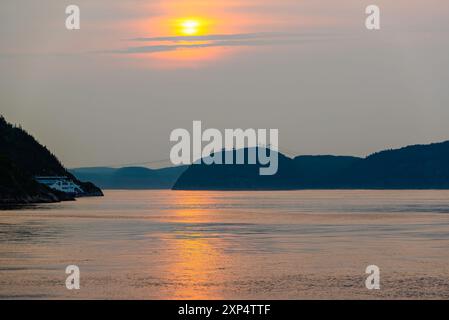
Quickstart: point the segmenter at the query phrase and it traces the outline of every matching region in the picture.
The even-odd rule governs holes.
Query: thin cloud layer
[[[200,41],[223,40],[246,40],[250,39],[273,38],[290,37],[299,36],[299,34],[289,33],[260,32],[258,33],[250,33],[228,34],[199,35],[197,36],[178,36],[156,37],[145,37],[130,39],[132,41],[152,42],[171,41],[175,42],[178,41]]]
[[[131,46],[122,50],[114,50],[109,53],[149,53],[171,51],[179,49],[188,49],[218,47],[237,47],[264,46],[283,45],[298,44],[319,39],[323,39],[330,34],[319,34],[279,33],[261,32],[259,33],[224,34],[193,36],[177,36],[159,37],[137,38],[130,39],[130,41],[137,42],[145,42],[154,43],[165,42],[168,44],[151,44],[143,46]]]

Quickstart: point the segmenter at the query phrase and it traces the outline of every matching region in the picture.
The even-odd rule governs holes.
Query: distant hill
[[[361,161],[357,161],[351,166],[341,172],[336,180],[338,187],[351,188],[402,189],[449,189],[449,141],[425,145],[415,145],[406,147],[399,149],[382,151],[371,155]]]
[[[427,145],[416,145],[394,150],[390,150],[379,152],[364,158],[341,156],[299,156],[292,159],[279,153],[279,169],[277,174],[272,176],[260,176],[258,171],[259,165],[210,165],[200,164],[190,166],[180,177],[172,189],[179,190],[280,190],[303,189],[360,189],[364,188],[371,189],[449,189],[449,141]]]
[[[267,190],[290,189],[295,189],[297,182],[297,176],[295,164],[293,160],[280,153],[278,155],[278,171],[276,175],[270,176],[269,175],[263,176],[259,174],[260,165],[256,164],[252,165],[248,164],[236,165],[219,165],[215,164],[209,165],[201,164],[191,165],[179,178],[173,188],[175,190]],[[229,152],[234,152],[234,158],[235,160],[235,151],[220,152],[219,154],[224,164],[225,154]],[[245,159],[247,155],[248,149],[245,149]]]
[[[80,180],[87,180],[91,181],[101,188],[106,189],[171,189],[178,178],[187,168],[187,166],[178,166],[180,167],[175,167],[159,169],[151,169],[143,167],[126,167],[117,169],[113,168],[105,167],[77,168],[68,170]]]
[[[91,183],[79,181],[66,170],[55,156],[45,147],[38,142],[22,128],[14,126],[6,122],[7,121],[0,115],[0,203],[19,203],[42,202],[50,202],[71,199],[67,195],[50,189],[35,182],[33,176],[67,176],[82,187],[85,192],[84,196],[97,196],[102,195],[101,190]]]
[[[172,189],[179,190],[289,190],[301,188],[308,188],[315,187],[329,176],[333,175],[338,171],[346,168],[361,158],[351,157],[329,156],[300,156],[293,159],[286,156],[278,152],[278,170],[276,174],[271,176],[261,176],[259,173],[260,164],[248,165],[249,164],[237,165],[218,165],[214,164],[210,165],[200,164],[190,166],[180,177]],[[230,151],[220,152],[220,155],[224,162],[224,155]],[[245,149],[246,156],[249,149]],[[262,150],[266,153],[266,148]]]

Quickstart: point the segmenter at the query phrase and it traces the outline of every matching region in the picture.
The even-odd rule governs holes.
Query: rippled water
[[[259,192],[193,192],[161,190],[157,191],[107,191],[105,198],[87,198],[76,201],[0,211],[0,298],[67,298],[224,299],[393,298],[449,298],[449,191],[319,191]],[[81,290],[71,292],[65,288],[65,267],[74,264],[81,268]],[[381,268],[381,290],[370,291],[365,288],[365,268],[373,263]]]

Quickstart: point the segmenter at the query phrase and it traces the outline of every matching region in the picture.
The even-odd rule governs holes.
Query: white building
[[[67,193],[74,194],[82,193],[84,192],[81,187],[74,183],[72,180],[65,176],[38,176],[34,178],[38,182],[47,186],[52,189]]]

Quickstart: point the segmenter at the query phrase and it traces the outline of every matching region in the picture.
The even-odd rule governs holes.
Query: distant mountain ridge
[[[259,176],[258,171],[259,165],[210,165],[200,164],[191,166],[182,174],[173,187],[176,190],[281,190],[306,189],[449,189],[449,141],[425,145],[415,145],[393,150],[387,150],[375,153],[365,158],[342,156],[298,156],[293,159],[279,153],[279,168],[278,173],[272,176]]]
[[[77,179],[65,169],[56,157],[45,147],[38,142],[29,134],[20,127],[12,126],[0,115],[0,203],[19,203],[52,202],[73,199],[71,196],[51,189],[34,181],[34,176],[66,176],[82,187],[85,192],[83,196],[99,196],[103,195],[100,189],[90,182],[82,182]]]
[[[117,168],[101,167],[79,168],[69,169],[69,171],[79,179],[91,181],[101,188],[106,189],[171,189],[178,178],[187,168],[187,166],[180,166],[178,167],[174,167],[158,169],[151,169],[144,167],[131,167]]]
[[[116,168],[99,167],[70,169],[70,172],[82,180],[89,180],[105,189],[167,189],[171,188],[175,190],[284,190],[309,189],[449,189],[449,141],[425,145],[415,145],[393,150],[387,150],[375,153],[365,158],[346,156],[320,155],[305,155],[291,158],[279,153],[279,169],[277,174],[273,176],[259,176],[259,165],[196,165],[157,169],[152,169],[140,167]]]

